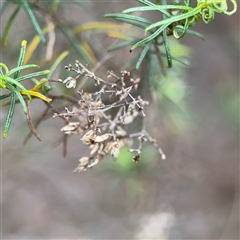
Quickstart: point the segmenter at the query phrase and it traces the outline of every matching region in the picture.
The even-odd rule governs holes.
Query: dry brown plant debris
[[[115,158],[117,158],[120,148],[129,145],[129,152],[134,153],[132,158],[133,162],[139,162],[141,153],[143,142],[148,141],[160,152],[162,160],[166,158],[161,148],[157,145],[155,140],[150,136],[146,130],[144,107],[148,105],[148,101],[143,100],[140,96],[134,98],[133,93],[137,89],[141,78],[134,79],[130,77],[130,72],[126,71],[120,71],[120,77],[108,70],[108,81],[98,77],[79,61],[75,61],[75,68],[70,64],[64,68],[69,72],[75,72],[76,76],[66,78],[63,82],[67,88],[76,88],[77,79],[82,76],[87,77],[94,80],[97,91],[90,93],[82,91],[78,91],[80,98],[77,105],[72,105],[71,109],[65,107],[65,112],[61,113],[55,113],[53,117],[60,117],[65,119],[69,123],[60,130],[66,134],[78,134],[82,135],[81,141],[90,148],[90,152],[89,156],[85,156],[79,159],[79,165],[73,172],[81,172],[91,168],[102,160],[106,155],[110,154]],[[132,126],[135,121],[139,121],[136,118],[140,118],[142,126],[139,132],[133,132]],[[133,145],[134,141],[138,140],[138,147],[134,149],[130,147]],[[126,79],[130,80],[127,83]]]

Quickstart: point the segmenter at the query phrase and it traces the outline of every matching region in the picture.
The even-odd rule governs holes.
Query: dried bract
[[[69,77],[64,80],[63,81],[64,84],[66,84],[66,87],[69,88],[75,88],[76,86],[76,79],[72,78],[73,77]]]

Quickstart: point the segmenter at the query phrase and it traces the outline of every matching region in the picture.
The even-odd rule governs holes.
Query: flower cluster
[[[98,77],[86,67],[77,60],[74,69],[71,64],[65,67],[65,70],[75,72],[76,76],[67,78],[63,81],[67,88],[75,88],[77,84],[77,79],[82,76],[95,80],[96,91],[92,93],[78,91],[79,97],[78,103],[69,108],[65,108],[65,112],[61,113],[55,113],[53,117],[60,117],[65,119],[68,124],[60,130],[66,134],[78,134],[83,135],[81,139],[83,144],[87,145],[90,150],[89,156],[85,156],[80,159],[78,167],[73,172],[81,172],[93,167],[107,155],[110,154],[115,158],[117,158],[120,148],[124,146],[130,146],[134,143],[134,139],[138,139],[139,145],[137,149],[129,149],[129,152],[135,153],[132,159],[135,163],[139,161],[142,148],[143,141],[150,141],[158,150],[162,156],[162,159],[165,159],[165,155],[148,133],[145,128],[145,119],[144,106],[149,103],[140,97],[134,97],[132,93],[137,90],[141,78],[133,79],[128,71],[121,71],[120,77],[115,74],[111,71],[108,71],[108,81]],[[140,131],[134,133],[131,126],[135,121],[143,123]]]

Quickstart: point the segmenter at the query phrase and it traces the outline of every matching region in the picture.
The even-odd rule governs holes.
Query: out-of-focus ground
[[[163,162],[157,154],[153,154],[155,161],[149,161],[147,153],[139,164],[135,164],[127,171],[118,170],[121,166],[109,158],[104,160],[92,169],[80,174],[73,174],[72,170],[77,166],[77,160],[88,152],[81,146],[80,137],[75,136],[70,139],[68,146],[68,154],[65,159],[62,155],[62,146],[52,147],[59,138],[59,130],[62,125],[60,120],[47,120],[40,125],[39,132],[44,141],[39,142],[33,138],[25,147],[22,142],[28,130],[25,118],[19,106],[16,111],[8,138],[1,141],[2,211],[2,239],[9,239],[204,239],[239,239],[239,93],[239,12],[230,17],[217,15],[215,20],[207,25],[201,23],[196,28],[205,35],[205,42],[191,36],[186,36],[183,42],[193,48],[191,63],[184,80],[188,91],[185,100],[191,119],[191,127],[185,131],[173,131],[164,124],[164,114],[150,106],[151,124],[150,130],[167,155],[167,159]],[[69,17],[82,19],[86,22],[100,19],[103,14],[111,12],[119,12],[131,5],[127,3],[113,2],[93,2],[97,13],[93,18],[82,11],[80,16],[73,8]],[[23,13],[21,14],[10,37],[32,28]],[[9,59],[7,48],[2,51],[1,61],[14,65],[17,59]],[[37,114],[43,105],[40,101],[34,101],[32,107],[32,115]],[[1,125],[7,113],[4,107],[1,111]],[[16,38],[14,45],[19,46],[22,39]],[[117,62],[120,53],[116,52],[115,57]],[[126,54],[126,59],[131,56]],[[7,12],[3,15],[7,18]]]

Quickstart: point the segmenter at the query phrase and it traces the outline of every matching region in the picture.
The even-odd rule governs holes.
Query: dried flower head
[[[55,113],[54,117],[60,117],[66,120],[67,124],[60,130],[68,135],[75,134],[83,135],[81,139],[84,145],[88,146],[90,152],[89,156],[85,156],[80,158],[78,167],[73,172],[81,172],[91,168],[102,160],[108,153],[116,159],[122,146],[131,146],[134,141],[138,141],[139,145],[137,149],[131,149],[128,151],[137,154],[131,159],[135,162],[140,161],[140,156],[142,149],[143,142],[148,141],[159,151],[163,159],[165,159],[165,155],[148,133],[145,128],[145,118],[144,107],[149,102],[144,100],[139,96],[134,98],[134,91],[136,91],[140,82],[140,78],[135,79],[130,77],[130,72],[126,71],[121,71],[119,76],[108,70],[108,79],[113,80],[110,82],[98,77],[85,66],[76,60],[75,65],[76,69],[69,65],[64,68],[69,72],[71,71],[76,73],[75,78],[69,77],[63,81],[67,88],[75,88],[77,79],[82,76],[93,79],[96,86],[102,87],[93,93],[78,91],[79,100],[71,108],[65,108],[65,112],[61,113]],[[142,130],[135,132],[132,126],[137,118],[142,119]]]

